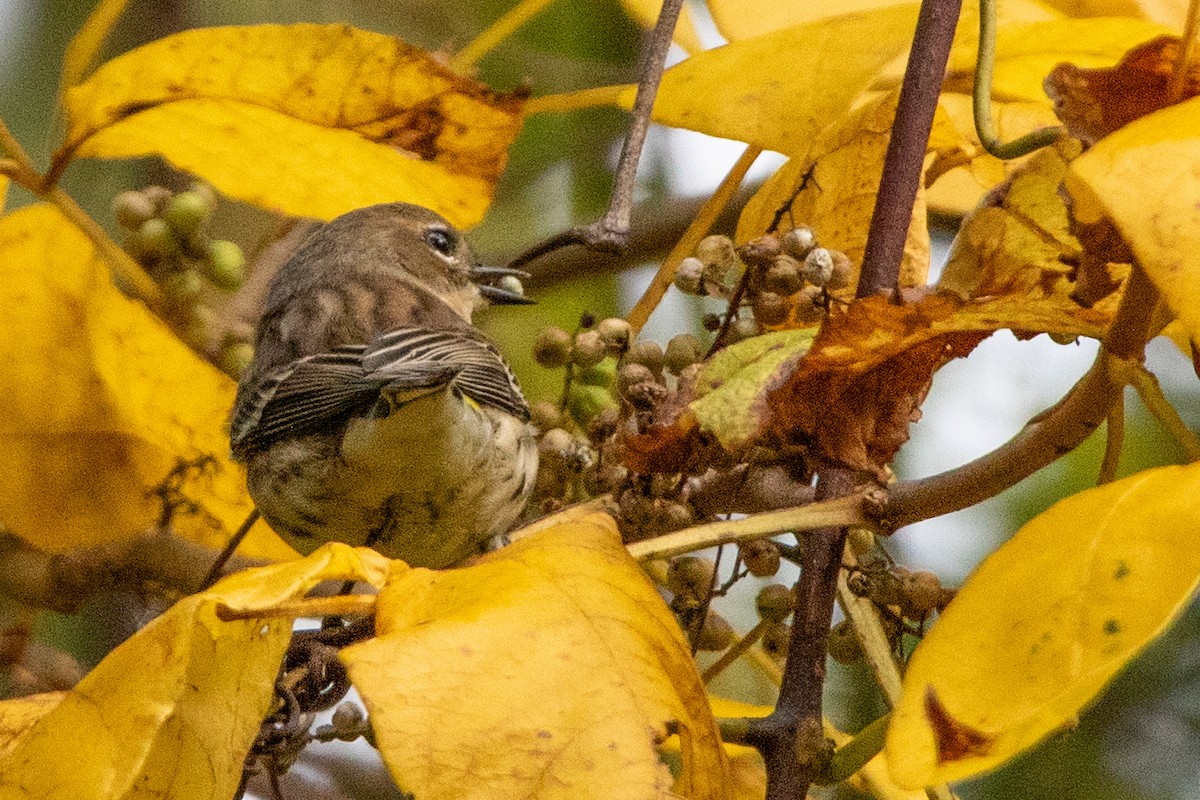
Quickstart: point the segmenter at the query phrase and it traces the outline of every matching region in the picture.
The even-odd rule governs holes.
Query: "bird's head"
[[[524,295],[494,283],[506,275],[522,276],[519,271],[480,265],[462,234],[444,217],[424,207],[405,203],[389,203],[358,209],[333,220],[304,245],[304,249],[330,250],[327,255],[335,262],[354,261],[345,265],[357,271],[382,273],[434,294],[469,323],[473,312],[486,301],[504,304],[531,303]]]

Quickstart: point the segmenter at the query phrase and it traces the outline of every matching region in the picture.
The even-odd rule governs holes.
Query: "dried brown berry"
[[[785,297],[792,295],[799,291],[803,287],[802,264],[793,257],[785,255],[777,258],[772,261],[764,276],[763,287],[766,291]]]
[[[598,332],[594,329],[581,332],[575,336],[571,353],[571,360],[579,366],[586,367],[598,364],[607,354],[607,347]]]
[[[683,259],[676,270],[673,282],[676,287],[685,293],[696,295],[702,292],[703,273],[705,265],[698,258],[689,257]]]
[[[779,238],[771,234],[767,234],[751,240],[742,245],[738,250],[738,254],[747,264],[758,265],[770,264],[782,251]]]
[[[839,290],[849,287],[853,274],[853,264],[846,254],[837,250],[830,250],[833,262],[832,272],[826,284],[826,288],[830,290]]]
[[[728,236],[720,235],[710,235],[701,240],[698,244],[695,253],[696,258],[706,265],[712,264],[719,265],[725,269],[731,269],[736,263],[736,249],[733,242]]]
[[[667,572],[666,586],[673,594],[704,601],[710,596],[713,586],[715,571],[715,562],[699,556],[682,556],[671,560]]]
[[[630,388],[637,384],[647,382],[654,382],[654,375],[650,369],[642,364],[626,362],[620,367],[617,377],[617,384],[619,392],[626,397]]]
[[[562,422],[562,415],[556,404],[543,400],[532,404],[530,409],[531,423],[541,430],[546,431],[561,426]]]
[[[586,432],[589,440],[594,446],[599,447],[616,432],[619,419],[619,410],[614,406],[608,405],[596,413],[589,421]]]
[[[807,281],[816,286],[825,287],[831,278],[833,270],[833,258],[831,252],[825,248],[817,247],[807,254],[803,263],[802,274]]]
[[[618,355],[624,352],[629,345],[631,334],[631,326],[626,320],[619,318],[606,318],[597,325],[596,330],[611,352]]]
[[[648,368],[655,377],[661,377],[664,364],[664,353],[662,348],[657,342],[649,341],[638,341],[631,345],[625,357],[626,363],[640,364]]]
[[[813,248],[817,246],[817,239],[812,229],[804,224],[787,232],[783,237],[781,242],[783,251],[797,260],[803,260]]]
[[[550,368],[559,368],[564,366],[571,360],[572,338],[568,332],[556,327],[547,327],[538,332],[533,345],[533,356],[536,363],[543,367]]]
[[[699,361],[703,355],[702,347],[698,339],[693,334],[680,334],[673,337],[668,343],[664,355],[664,365],[667,371],[677,375],[685,368]]]
[[[761,293],[755,298],[753,308],[755,317],[763,326],[772,326],[780,324],[787,320],[792,304],[779,295],[772,292],[767,291]]]
[[[729,623],[715,611],[710,608],[700,630],[693,639],[693,644],[697,650],[706,651],[721,651],[732,645],[737,639],[737,633]]]
[[[778,572],[781,562],[780,552],[776,543],[769,539],[758,539],[739,543],[739,551],[742,561],[753,576],[761,578],[772,577]]]

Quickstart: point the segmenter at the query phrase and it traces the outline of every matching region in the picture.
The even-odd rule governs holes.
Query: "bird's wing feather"
[[[403,375],[419,366],[433,370],[451,368],[457,371],[452,384],[464,395],[481,404],[495,407],[522,419],[529,419],[529,408],[513,373],[496,348],[484,337],[470,328],[435,330],[415,328],[401,328],[382,335],[374,340],[363,355],[363,367],[368,376],[394,380],[393,376]]]
[[[335,420],[352,414],[372,404],[385,381],[367,378],[362,367],[363,345],[340,347],[331,352],[301,358],[266,376],[249,392],[239,399],[231,426],[231,446],[236,456],[278,437],[315,432]]]

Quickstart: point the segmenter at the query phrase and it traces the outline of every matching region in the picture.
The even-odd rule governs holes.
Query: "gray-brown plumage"
[[[258,329],[255,356],[239,385],[231,432],[232,453],[247,464],[249,491],[267,522],[302,553],[330,540],[368,546],[417,566],[446,567],[477,551],[483,542],[509,528],[525,504],[537,471],[537,454],[524,399],[512,373],[496,349],[471,324],[472,314],[489,298],[496,302],[527,302],[520,296],[476,281],[505,271],[478,266],[464,240],[445,219],[425,208],[399,203],[362,208],[331,221],[308,239],[274,277]]]

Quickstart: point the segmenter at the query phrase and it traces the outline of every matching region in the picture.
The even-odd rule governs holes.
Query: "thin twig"
[[[472,69],[482,57],[508,38],[519,28],[546,8],[553,0],[522,0],[479,35],[451,59],[449,65],[450,69],[457,73],[462,74]]]
[[[203,591],[214,585],[222,575],[223,568],[243,541],[255,523],[259,520],[261,515],[258,509],[254,508],[231,537],[216,558],[196,591]]]
[[[816,502],[803,506],[758,514],[735,520],[722,521],[696,526],[662,536],[628,545],[627,550],[632,557],[643,560],[669,557],[722,544],[735,543],[758,539],[785,531],[798,534],[824,527],[849,525],[862,526],[870,524],[862,507],[862,497],[856,493],[822,502]]]
[[[1112,376],[1112,357],[1126,361],[1139,360],[1150,330],[1151,312],[1157,302],[1158,292],[1140,267],[1135,264],[1116,315],[1093,365],[1058,404],[1034,418],[1018,434],[995,450],[969,463],[937,475],[893,484],[881,521],[891,529],[966,508],[996,495],[1043,468],[1080,445],[1100,424],[1125,384],[1124,380]]]
[[[717,661],[710,665],[702,674],[702,681],[707,684],[760,640],[770,624],[764,620],[760,620],[754,627],[724,652]]]
[[[1102,485],[1113,481],[1116,476],[1123,447],[1125,432],[1125,419],[1124,400],[1123,396],[1118,396],[1109,408],[1106,418],[1106,438],[1105,451],[1098,475],[1097,484]]]
[[[509,266],[518,268],[539,257],[559,248],[581,243],[590,249],[605,252],[619,252],[628,244],[631,222],[634,190],[638,164],[650,123],[651,112],[663,72],[665,59],[682,5],[682,0],[664,0],[657,22],[649,38],[642,58],[637,92],[632,110],[632,121],[618,161],[609,207],[599,221],[554,236],[517,257]]]
[[[1142,402],[1161,425],[1171,434],[1184,450],[1190,461],[1200,460],[1200,440],[1181,418],[1175,408],[1164,395],[1157,377],[1140,365],[1136,365],[1130,374],[1130,382],[1138,394]]]
[[[711,196],[704,204],[669,254],[662,262],[652,281],[627,317],[634,336],[639,332],[660,302],[671,285],[679,263],[693,252],[698,244],[708,233],[737,191],[747,172],[761,152],[761,148],[748,146]]]
[[[980,0],[980,17],[979,40],[973,91],[973,108],[976,131],[982,145],[987,152],[999,159],[1006,160],[1017,158],[1054,143],[1066,130],[1060,126],[1045,127],[1032,131],[1009,143],[1002,143],[992,121],[991,91],[995,59],[996,29],[996,0]]]

